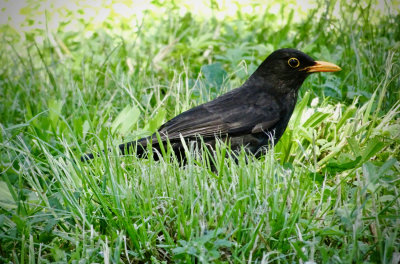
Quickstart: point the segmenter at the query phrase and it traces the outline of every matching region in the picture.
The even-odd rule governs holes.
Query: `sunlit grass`
[[[228,1],[195,2],[199,7],[190,2],[139,4],[135,10],[128,2],[97,2],[93,12],[86,11],[85,2],[69,2],[75,9],[56,1],[47,20],[28,22],[30,17],[43,15],[45,5],[27,1],[26,16],[18,26],[1,25],[0,80],[0,153],[1,157],[0,204],[0,262],[103,262],[150,263],[175,262],[187,263],[300,262],[341,262],[397,263],[400,255],[399,225],[400,135],[399,55],[400,21],[393,8],[391,12],[374,10],[374,1],[348,4],[344,1],[318,2],[301,11],[295,1],[284,4],[273,2],[242,2],[230,6]],[[259,159],[240,153],[232,153],[222,143],[214,153],[203,154],[188,145],[186,166],[182,166],[165,150],[160,160],[140,159],[134,156],[120,157],[115,147],[119,144],[154,132],[162,123],[178,114],[240,85],[270,52],[281,47],[297,47],[316,58],[334,62],[344,68],[339,74],[319,74],[308,79],[301,89],[300,99],[287,129],[278,144]],[[99,153],[99,157],[88,163],[81,163],[78,158],[85,152]],[[56,24],[52,24],[57,16],[56,10],[63,10]],[[100,12],[108,12],[109,16],[95,19]]]

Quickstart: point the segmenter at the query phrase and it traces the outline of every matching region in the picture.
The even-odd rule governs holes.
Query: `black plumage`
[[[306,77],[314,72],[331,71],[340,71],[339,67],[331,63],[316,61],[304,53],[294,49],[280,49],[269,55],[242,86],[222,95],[211,101],[193,108],[175,117],[164,124],[157,130],[164,145],[168,139],[175,153],[179,157],[183,156],[182,137],[186,142],[203,140],[211,149],[215,144],[216,137],[224,141],[229,140],[232,150],[239,150],[242,146],[249,152],[259,156],[262,149],[273,143],[278,141],[284,132],[295,107],[299,90]],[[135,149],[137,155],[141,156],[145,153],[148,144],[152,144],[152,149],[161,150],[155,133],[150,137],[118,146],[122,154],[132,153]],[[81,158],[85,160],[93,157],[92,153]]]

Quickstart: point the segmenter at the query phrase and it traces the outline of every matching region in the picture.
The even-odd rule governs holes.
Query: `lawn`
[[[0,172],[0,263],[39,263],[58,262],[81,263],[327,263],[400,263],[400,1],[283,1],[138,1],[134,4],[129,1],[104,0],[100,1],[0,1]],[[235,156],[222,141],[213,153],[202,154],[187,145],[186,166],[181,166],[167,147],[159,161],[118,155],[117,145],[152,133],[165,122],[180,113],[241,85],[273,50],[285,47],[298,48],[318,60],[330,61],[342,67],[342,72],[313,74],[302,86],[295,111],[281,140],[259,159],[242,152]],[[99,153],[99,157],[85,164],[79,157],[88,152]]]

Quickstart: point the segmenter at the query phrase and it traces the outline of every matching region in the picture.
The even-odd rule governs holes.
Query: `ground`
[[[39,1],[1,2],[0,47],[0,154],[1,158],[0,201],[0,262],[88,262],[161,263],[168,262],[195,263],[293,262],[324,263],[398,263],[400,258],[400,131],[400,29],[399,2],[359,1],[350,4],[346,1],[286,2],[272,1],[158,1],[133,3],[126,1]],[[139,159],[134,156],[120,157],[114,146],[152,133],[164,122],[185,110],[209,100],[240,85],[273,50],[286,47],[298,48],[316,59],[333,62],[344,69],[338,74],[316,74],[307,79],[300,92],[299,101],[286,132],[276,146],[259,159],[241,153],[233,158],[227,145],[221,144],[207,159],[188,146],[186,166],[180,166],[166,149],[161,160]],[[100,153],[100,157],[88,163],[80,162],[79,157],[86,152]],[[104,155],[100,150],[108,148],[112,151]],[[210,170],[211,162],[217,170]]]

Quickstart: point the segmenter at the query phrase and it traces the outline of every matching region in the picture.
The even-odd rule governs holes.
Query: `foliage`
[[[400,82],[400,18],[395,0],[389,9],[378,10],[374,1],[319,1],[306,10],[296,1],[237,1],[223,3],[219,1],[156,1],[137,3],[126,1],[69,1],[67,6],[60,1],[27,1],[17,12],[23,19],[0,24],[0,130],[1,177],[0,182],[0,262],[125,262],[132,263],[201,262],[205,263],[280,262],[371,262],[397,263],[400,258],[400,184],[400,96],[398,89]],[[321,74],[310,77],[302,87],[299,101],[285,134],[276,146],[260,159],[240,153],[235,157],[222,142],[214,154],[201,155],[188,145],[186,166],[180,166],[167,148],[160,161],[141,160],[134,156],[119,157],[114,145],[153,133],[164,122],[183,111],[213,98],[241,84],[270,52],[280,47],[293,47],[303,50],[317,59],[331,61],[344,68],[339,74]],[[80,163],[79,156],[86,152],[99,152],[99,157],[89,163]],[[214,164],[217,172],[210,170],[210,163]],[[103,154],[102,149],[111,149],[110,153]]]

